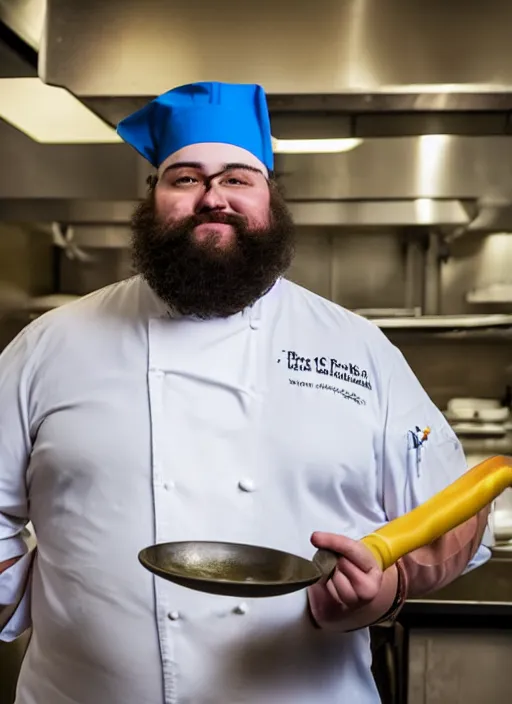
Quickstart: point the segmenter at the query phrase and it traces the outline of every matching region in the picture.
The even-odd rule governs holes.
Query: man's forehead
[[[227,168],[246,167],[260,172],[268,178],[268,171],[264,164],[250,152],[234,145],[213,143],[205,143],[187,146],[171,155],[160,165],[158,172],[160,176],[170,167],[181,165],[188,165],[194,168],[199,168],[207,175],[220,172]]]

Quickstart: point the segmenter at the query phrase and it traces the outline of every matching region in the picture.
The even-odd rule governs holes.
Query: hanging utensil
[[[140,563],[154,574],[182,586],[199,591],[227,596],[251,598],[283,595],[308,587],[322,579],[328,579],[332,576],[339,556],[327,550],[318,550],[311,561],[292,554],[264,547],[234,543],[202,541],[159,543],[139,552]],[[512,457],[496,456],[478,464],[446,488],[410,512],[393,520],[378,530],[360,540],[371,552],[383,571],[403,556],[432,542],[470,518],[491,503],[508,487],[512,486]]]

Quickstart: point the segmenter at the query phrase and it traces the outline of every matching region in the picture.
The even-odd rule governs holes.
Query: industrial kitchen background
[[[0,0],[0,350],[31,320],[50,308],[130,275],[129,216],[146,187],[148,165],[115,136],[115,123],[156,95],[184,82],[203,80],[258,82],[268,91],[277,156],[275,165],[298,228],[297,257],[288,276],[298,283],[374,320],[400,348],[436,403],[445,411],[464,445],[471,465],[492,454],[512,454],[512,155],[512,3],[502,0],[317,0],[313,3],[278,0],[253,2],[136,0]],[[512,502],[510,489],[497,501],[494,522],[496,546],[491,564],[439,595],[411,606],[401,631],[384,640],[383,697],[394,704],[448,704],[509,701],[511,683],[506,674],[512,651],[512,565]],[[498,618],[502,632],[493,630],[491,615]],[[489,623],[480,629],[482,613]]]

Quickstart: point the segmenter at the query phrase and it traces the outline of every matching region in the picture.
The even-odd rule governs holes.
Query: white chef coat
[[[33,631],[18,683],[17,704],[318,704],[346,703],[373,704],[380,701],[370,672],[371,660],[368,630],[342,634],[315,629],[308,614],[306,590],[277,598],[245,600],[201,594],[153,577],[136,559],[140,549],[155,542],[204,539],[258,544],[312,557],[310,534],[317,529],[359,538],[427,499],[467,469],[457,438],[413,375],[401,354],[373,324],[284,279],[251,308],[227,319],[207,321],[172,317],[142,279],[134,276],[43,316],[25,328],[0,357],[0,560],[23,553],[22,528],[30,519],[36,531],[37,549],[25,598],[1,636],[9,641],[31,624]],[[0,576],[0,603],[12,603],[29,560],[28,555]],[[485,561],[490,551],[482,545],[472,565]],[[429,439],[417,448],[415,439],[429,425]]]

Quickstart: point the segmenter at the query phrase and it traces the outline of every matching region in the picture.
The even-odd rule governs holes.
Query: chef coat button
[[[252,319],[251,321],[250,319],[250,326],[252,330],[258,330],[260,326],[260,320],[256,319]]]
[[[163,484],[163,488],[167,491],[168,491],[174,488],[175,485],[173,481],[171,479]]]
[[[172,611],[168,613],[168,618],[173,621],[175,621],[179,620],[180,616],[179,612],[175,611]]]
[[[238,485],[241,490],[247,492],[253,492],[255,489],[255,485],[252,479],[248,478],[247,478],[240,480],[240,481]]]
[[[238,614],[243,615],[247,613],[248,611],[248,605],[244,602],[235,607],[234,612]]]

